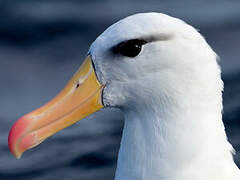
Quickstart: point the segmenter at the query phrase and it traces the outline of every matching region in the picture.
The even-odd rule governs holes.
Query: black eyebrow
[[[174,35],[169,33],[169,34],[164,33],[160,33],[158,34],[148,35],[137,38],[129,39],[121,42],[115,45],[111,48],[114,52],[118,46],[119,47],[122,44],[127,43],[129,41],[139,41],[142,45],[153,42],[160,41],[166,41],[171,39],[175,36]]]
[[[171,39],[175,36],[173,34],[167,33],[169,34],[163,33],[157,33],[159,34],[147,35],[142,37],[139,39],[144,39],[146,42],[151,43],[149,42],[162,41],[166,41]]]

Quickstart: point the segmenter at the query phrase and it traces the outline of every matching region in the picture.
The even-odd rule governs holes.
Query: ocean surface
[[[235,160],[240,167],[240,53],[240,0],[214,0],[210,1],[204,0],[195,1],[187,0],[176,1],[158,0],[127,0],[120,1],[114,0],[43,0],[39,1],[27,0],[0,0],[0,180],[91,180],[95,179],[102,180],[113,180],[123,123],[123,115],[118,109],[104,109],[51,137],[39,146],[26,152],[20,160],[16,160],[10,153],[7,146],[7,138],[10,127],[22,115],[42,105],[56,95],[79,67],[87,52],[89,47],[96,37],[111,24],[124,17],[140,12],[149,12],[153,11],[165,13],[182,19],[199,29],[212,47],[221,58],[222,74],[225,83],[224,98],[224,112],[223,117],[229,139],[236,151]]]

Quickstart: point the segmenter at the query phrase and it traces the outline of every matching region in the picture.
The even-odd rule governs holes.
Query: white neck
[[[211,180],[215,179],[222,180],[236,180],[240,177],[238,169],[234,163],[231,152],[232,148],[228,142],[225,132],[221,113],[222,105],[216,106],[215,102],[208,101],[206,107],[204,102],[199,103],[203,105],[191,104],[191,111],[186,105],[181,106],[169,104],[164,107],[158,104],[153,104],[147,107],[124,110],[125,118],[125,122],[119,155],[115,180],[204,180]],[[221,101],[221,92],[218,97]],[[157,109],[153,107],[162,107]]]

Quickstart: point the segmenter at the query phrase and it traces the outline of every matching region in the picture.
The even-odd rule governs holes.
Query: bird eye
[[[113,52],[116,54],[120,54],[124,56],[131,57],[131,58],[136,57],[140,53],[142,49],[142,45],[146,44],[147,42],[143,40],[135,39],[131,40],[130,40],[123,42],[122,42],[116,46],[114,47],[113,48]]]

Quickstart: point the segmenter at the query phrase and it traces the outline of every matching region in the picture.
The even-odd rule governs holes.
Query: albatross
[[[79,69],[61,92],[47,104],[21,117],[13,126],[10,131],[8,140],[9,148],[13,155],[19,159],[23,152],[39,144],[48,137],[93,113],[105,107],[116,107],[123,111],[125,119],[123,131],[116,169],[115,180],[240,180],[240,172],[233,159],[234,150],[227,138],[222,118],[222,99],[223,83],[221,79],[221,71],[217,60],[217,56],[199,32],[190,25],[179,19],[160,13],[141,13],[127,17],[112,25],[99,36],[92,44],[85,59]]]

